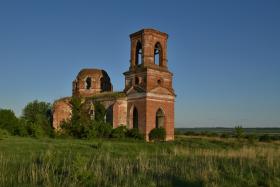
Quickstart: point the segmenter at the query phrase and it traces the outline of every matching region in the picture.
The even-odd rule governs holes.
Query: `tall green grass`
[[[176,142],[156,143],[147,143],[140,141],[97,140],[45,139],[37,139],[13,137],[8,137],[0,141],[0,186],[119,186],[229,186],[280,186],[280,145],[278,142],[270,143],[257,143],[252,145],[246,142],[237,142],[231,139],[226,140],[215,138],[204,138],[180,137]]]

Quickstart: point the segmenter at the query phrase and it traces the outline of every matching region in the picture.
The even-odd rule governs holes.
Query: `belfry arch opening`
[[[158,42],[157,42],[154,47],[154,63],[160,66],[162,66],[162,48],[160,43]]]
[[[133,124],[133,128],[138,128],[138,111],[136,107],[134,107],[133,110],[133,121],[132,119]]]
[[[162,109],[158,109],[156,113],[156,128],[164,128],[165,118],[165,117],[164,113]]]
[[[142,63],[142,45],[140,41],[138,41],[136,47],[136,51],[135,62],[136,67],[137,66]]]
[[[91,77],[87,77],[85,83],[86,86],[85,86],[87,90],[91,89],[91,86],[92,82]]]

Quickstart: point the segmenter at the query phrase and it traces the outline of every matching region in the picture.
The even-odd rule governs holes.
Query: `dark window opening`
[[[89,76],[86,80],[86,89],[88,89],[88,91],[91,87],[92,81],[90,77]]]
[[[158,85],[161,85],[162,83],[162,81],[160,79],[157,81]]]
[[[93,120],[94,120],[95,116],[95,113],[93,109],[91,109],[90,112],[90,119]]]
[[[103,76],[102,78],[101,76],[100,80],[100,84],[101,92],[106,91],[106,83]]]
[[[138,128],[138,112],[136,108],[134,106],[133,113],[133,128]]]
[[[113,125],[113,105],[112,105],[109,107],[108,108],[106,111],[105,119],[106,123],[108,123],[112,125]]]
[[[140,82],[138,77],[135,77],[135,84],[138,85],[139,83]]]
[[[136,56],[135,61],[136,59],[135,64],[136,66],[142,63],[142,46],[141,42],[138,41],[137,45],[136,46]]]
[[[164,127],[164,119],[165,117],[163,111],[160,109],[158,109],[156,115],[156,128]]]

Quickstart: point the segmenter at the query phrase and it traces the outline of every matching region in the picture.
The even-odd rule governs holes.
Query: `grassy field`
[[[172,142],[159,143],[146,143],[141,141],[127,140],[83,140],[61,139],[38,139],[15,137],[8,137],[0,140],[0,186],[96,186],[143,186],[147,187],[154,186],[245,186],[280,186],[280,142],[276,141],[267,143],[259,142],[252,143],[246,140],[239,140],[230,138],[224,139],[216,137],[197,137],[183,136],[176,136],[176,141]]]

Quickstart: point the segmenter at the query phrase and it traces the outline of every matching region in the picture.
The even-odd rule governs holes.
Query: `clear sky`
[[[231,127],[237,124],[246,127],[280,127],[280,0],[220,0],[166,1],[162,0],[120,1],[93,1],[79,0],[73,1],[47,0],[18,0],[0,0],[0,108],[10,108],[20,115],[23,107],[29,102],[36,99],[51,102],[58,98],[71,95],[72,82],[81,68],[101,68],[106,70],[111,78],[115,91],[124,89],[124,76],[121,74],[129,68],[130,48],[129,34],[144,28],[150,27],[169,33],[168,48],[168,58],[169,68],[174,74],[174,88],[177,94],[176,103],[176,127],[215,127],[220,126]]]

